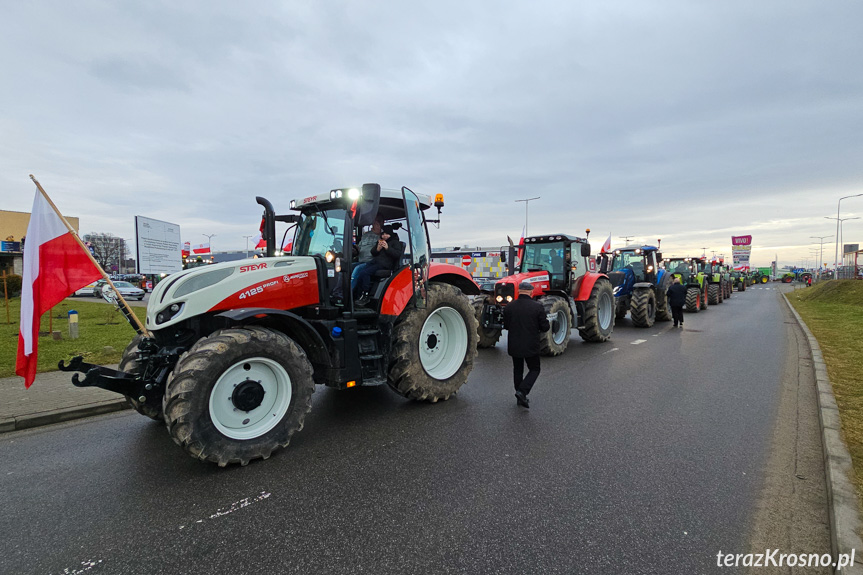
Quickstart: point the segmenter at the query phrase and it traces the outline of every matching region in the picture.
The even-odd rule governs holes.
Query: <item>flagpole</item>
[[[125,310],[124,315],[133,322],[136,332],[140,334],[149,335],[146,329],[139,319],[134,313],[129,305],[116,288],[110,278],[79,237],[77,233],[61,213],[37,180],[31,173],[30,178],[35,184],[40,192],[64,224],[75,240],[87,255],[91,261],[101,273],[103,277],[113,290],[119,301]]]

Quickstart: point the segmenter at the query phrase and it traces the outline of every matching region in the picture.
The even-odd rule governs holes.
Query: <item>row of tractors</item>
[[[665,296],[676,276],[687,289],[685,311],[696,313],[731,297],[735,288],[739,291],[745,291],[748,280],[742,272],[734,272],[722,260],[703,257],[663,258],[658,247],[649,245],[628,247],[600,253],[596,258],[591,258],[587,239],[561,234],[526,238],[519,262],[510,275],[496,282],[493,292],[488,291],[473,301],[478,325],[478,346],[483,349],[494,346],[501,337],[503,308],[517,296],[517,285],[526,281],[534,286],[531,297],[543,304],[552,327],[543,339],[541,352],[545,355],[558,355],[564,352],[569,342],[569,331],[575,326],[584,341],[603,342],[611,337],[615,321],[623,319],[628,313],[634,326],[644,328],[673,319]],[[515,248],[510,249],[509,261],[515,260]]]
[[[484,292],[462,267],[432,261],[427,224],[439,224],[443,197],[417,194],[407,188],[384,190],[377,184],[337,189],[291,200],[289,214],[277,215],[268,199],[256,198],[263,209],[262,231],[267,256],[183,270],[160,281],[150,295],[145,324],[126,348],[118,369],[86,363],[78,356],[59,368],[72,373],[75,386],[97,387],[124,395],[136,412],[164,424],[175,443],[193,457],[223,466],[267,458],[303,427],[316,384],[340,390],[381,385],[410,400],[434,402],[450,399],[468,380],[478,348],[491,347],[501,338],[503,308],[517,296],[516,286],[523,281],[534,285],[533,296],[544,306],[552,327],[542,346],[546,356],[564,353],[573,328],[588,342],[602,342],[610,339],[616,319],[629,313],[635,326],[647,327],[670,318],[665,294],[672,277],[678,274],[691,291],[688,309],[695,312],[731,296],[731,276],[723,265],[697,258],[665,260],[653,246],[626,248],[592,257],[588,239],[561,234],[526,237],[517,268],[510,257],[511,274]],[[381,217],[392,248],[403,257],[391,268],[379,268],[371,274],[369,292],[355,300],[351,275],[360,271],[356,248],[370,227],[381,226]],[[276,253],[293,229],[291,254]],[[288,225],[283,237],[276,237],[276,222]],[[428,219],[426,211],[437,207],[437,219]]]

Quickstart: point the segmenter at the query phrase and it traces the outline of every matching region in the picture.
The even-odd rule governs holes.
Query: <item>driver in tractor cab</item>
[[[371,251],[373,258],[372,262],[364,267],[358,274],[358,287],[361,295],[356,300],[357,305],[363,305],[369,302],[371,282],[376,273],[381,270],[389,272],[393,271],[399,267],[406,245],[400,241],[392,226],[384,226],[379,241]]]
[[[371,229],[362,234],[360,241],[354,248],[355,255],[357,256],[357,262],[353,268],[351,278],[351,289],[355,299],[359,296],[357,289],[360,279],[360,275],[366,267],[372,264],[373,257],[372,251],[378,243],[381,238],[382,229],[385,219],[383,215],[379,213],[375,216],[374,222]],[[370,275],[374,273],[376,269],[370,271]]]

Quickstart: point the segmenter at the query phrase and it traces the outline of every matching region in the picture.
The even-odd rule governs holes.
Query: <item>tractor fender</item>
[[[391,316],[396,317],[400,315],[414,294],[412,282],[412,272],[410,268],[405,268],[389,281],[381,302],[380,312],[382,316]],[[429,281],[452,285],[467,295],[480,295],[481,291],[479,287],[465,270],[453,265],[441,263],[432,263],[429,267]]]
[[[312,363],[330,366],[332,362],[328,351],[328,347],[321,336],[308,321],[293,313],[284,310],[265,308],[240,308],[219,313],[214,317],[221,318],[230,326],[253,324],[274,328],[293,339],[305,352]]]
[[[605,279],[609,281],[608,275],[594,272],[589,272],[577,279],[573,287],[573,291],[575,295],[574,300],[581,302],[588,300],[595,284],[599,279]]]
[[[653,289],[654,287],[653,283],[647,282],[639,282],[634,284],[633,289]]]

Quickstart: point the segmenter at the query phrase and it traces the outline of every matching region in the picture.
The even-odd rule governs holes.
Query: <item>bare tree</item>
[[[110,233],[99,233],[91,232],[83,236],[83,240],[103,269],[110,273],[115,272],[122,272],[120,268],[124,265],[124,261],[128,256],[128,250],[125,240]]]

